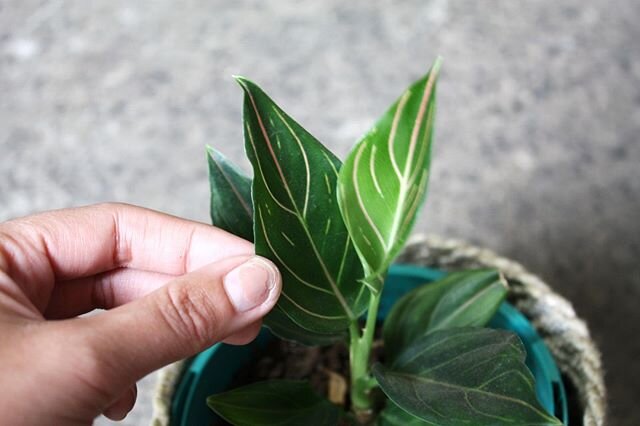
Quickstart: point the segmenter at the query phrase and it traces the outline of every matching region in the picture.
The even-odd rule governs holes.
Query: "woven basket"
[[[493,252],[466,244],[459,241],[417,235],[410,240],[397,262],[431,267],[446,270],[459,270],[480,267],[489,267],[499,269],[509,282],[509,299],[532,323],[544,340],[555,359],[562,373],[571,381],[571,385],[575,389],[582,414],[584,426],[601,426],[605,425],[606,398],[600,353],[591,339],[585,323],[577,317],[574,310],[568,301],[552,291],[550,287],[536,276],[528,272],[518,263],[498,256]],[[162,370],[159,376],[154,401],[153,426],[168,426],[171,400],[177,383],[184,367],[184,362],[178,362]]]

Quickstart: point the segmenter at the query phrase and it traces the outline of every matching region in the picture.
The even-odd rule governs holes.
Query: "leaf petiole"
[[[360,419],[365,418],[371,414],[372,402],[370,395],[371,390],[377,383],[372,375],[370,371],[370,360],[372,347],[375,333],[378,311],[381,299],[383,279],[379,276],[375,276],[372,281],[366,284],[369,286],[380,289],[378,292],[370,294],[369,306],[364,327],[361,332],[356,323],[352,323],[350,328],[351,336],[350,354],[351,374],[351,397],[353,409],[356,415]]]

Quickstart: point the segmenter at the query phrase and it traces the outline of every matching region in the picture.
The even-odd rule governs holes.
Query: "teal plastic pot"
[[[265,328],[255,341],[245,346],[235,346],[223,344],[217,344],[193,358],[178,384],[171,406],[171,426],[214,425],[220,421],[206,404],[206,399],[209,395],[226,390],[238,370],[251,361],[251,357],[267,344],[274,337]],[[512,330],[522,339],[527,352],[526,363],[536,379],[536,391],[539,401],[545,409],[568,425],[567,401],[564,387],[559,371],[553,358],[541,338],[525,317],[511,305],[504,302],[490,323],[491,328]],[[390,268],[384,289],[378,318],[383,321],[395,301],[417,286],[439,279],[447,274],[443,271],[410,265],[395,265]]]

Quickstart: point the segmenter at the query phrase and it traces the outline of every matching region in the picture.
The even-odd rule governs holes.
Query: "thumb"
[[[281,291],[281,279],[278,270],[269,260],[256,256],[239,256],[218,261],[176,279],[145,297],[96,316],[87,317],[84,325],[95,338],[94,345],[103,360],[112,368],[117,368],[118,374],[106,374],[109,379],[122,382],[109,384],[117,388],[124,386],[167,364],[193,355],[217,342],[259,320],[273,308]]]

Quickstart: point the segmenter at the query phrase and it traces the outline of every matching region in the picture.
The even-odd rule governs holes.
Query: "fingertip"
[[[281,290],[281,276],[279,271],[275,264],[267,259],[260,256],[253,256],[227,273],[223,280],[223,285],[229,300],[237,313],[243,313],[254,310],[258,308],[266,314],[273,306],[279,295]]]
[[[231,345],[245,345],[252,342],[257,337],[260,332],[262,325],[262,321],[260,320],[255,322],[241,330],[234,333],[226,337],[223,341],[223,343]]]
[[[254,255],[249,261],[261,266],[267,271],[268,277],[268,283],[269,295],[265,303],[272,302],[275,304],[282,290],[282,277],[278,268],[274,262],[267,258],[259,255]]]

